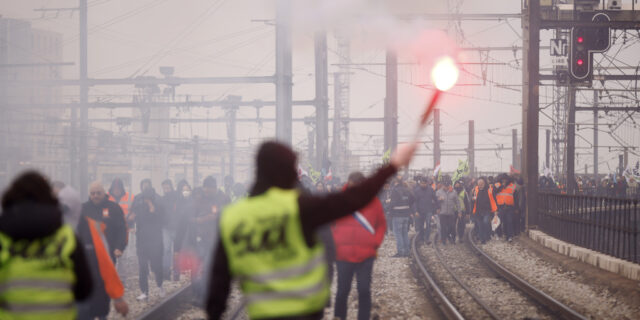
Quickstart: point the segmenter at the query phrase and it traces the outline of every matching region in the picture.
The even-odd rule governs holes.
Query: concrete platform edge
[[[592,265],[604,270],[615,273],[633,280],[640,280],[640,264],[637,264],[610,256],[588,249],[576,246],[552,237],[539,230],[529,230],[529,237],[534,241],[554,251]]]

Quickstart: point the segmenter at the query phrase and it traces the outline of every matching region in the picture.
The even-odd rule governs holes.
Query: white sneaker
[[[159,296],[160,298],[164,298],[166,294],[164,288],[160,287],[159,290]]]
[[[136,296],[136,300],[141,301],[147,300],[148,298],[147,294],[143,293],[137,297]]]

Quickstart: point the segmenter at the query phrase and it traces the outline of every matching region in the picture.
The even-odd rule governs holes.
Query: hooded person
[[[135,298],[138,300],[147,300],[150,294],[148,282],[149,270],[153,271],[158,289],[158,296],[164,297],[165,293],[163,286],[164,277],[163,258],[164,253],[163,234],[166,218],[166,212],[149,179],[145,179],[141,181],[141,193],[136,196],[130,214],[135,217],[136,231],[136,250],[138,257],[140,295]]]
[[[295,188],[297,184],[297,157],[290,148],[277,142],[266,142],[260,146],[256,161],[256,179],[249,196],[227,207],[222,213],[219,223],[219,233],[210,270],[209,294],[206,303],[206,310],[210,319],[219,319],[224,312],[232,278],[238,279],[246,301],[246,309],[250,319],[278,318],[283,319],[321,319],[329,298],[329,285],[324,247],[317,237],[317,230],[323,225],[354,212],[371,202],[389,177],[393,176],[398,169],[409,164],[417,144],[401,146],[388,165],[381,168],[372,176],[340,192],[324,195],[300,194]]]
[[[82,202],[79,193],[73,188],[71,186],[65,185],[57,194],[58,199],[60,202],[62,209],[64,222],[69,225],[73,226],[77,226],[81,213],[82,206]]]
[[[79,302],[88,298],[93,287],[93,283],[83,247],[70,226],[63,223],[63,214],[50,186],[44,177],[38,173],[31,171],[22,174],[14,180],[2,197],[2,214],[0,218],[0,285],[3,289],[0,293],[0,319],[75,319],[77,314],[74,302]]]

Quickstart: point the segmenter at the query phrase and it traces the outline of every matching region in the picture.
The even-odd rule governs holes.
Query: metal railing
[[[569,195],[543,192],[539,194],[538,214],[535,220],[541,230],[554,237],[567,242],[635,263],[640,263],[640,200],[580,195]]]
[[[640,187],[634,186],[629,186],[623,189],[618,189],[613,186],[600,186],[596,187],[588,186],[580,187],[576,188],[574,192],[575,195],[593,196],[602,197],[607,197],[624,198],[632,200],[640,200]],[[560,194],[568,194],[566,188],[557,187],[540,187],[540,191],[542,192]]]

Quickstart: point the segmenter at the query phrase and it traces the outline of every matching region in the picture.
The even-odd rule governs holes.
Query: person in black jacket
[[[408,165],[418,145],[414,143],[407,146],[401,146],[396,153],[392,156],[390,164],[381,168],[372,176],[357,184],[342,191],[320,196],[305,194],[300,195],[297,200],[299,221],[306,245],[311,248],[317,244],[317,232],[320,227],[339,218],[350,214],[368,204],[378,193],[387,179],[393,175],[400,168]],[[276,142],[267,142],[262,145],[258,153],[256,164],[257,170],[256,181],[250,192],[249,198],[259,196],[273,188],[291,190],[297,185],[296,154],[288,147]],[[232,278],[230,270],[228,255],[219,236],[214,252],[214,257],[210,271],[209,294],[206,303],[206,310],[210,319],[219,319],[224,312]],[[278,317],[282,319],[323,319],[323,310],[309,312],[303,315],[294,315]]]
[[[30,171],[22,174],[14,180],[2,197],[2,213],[0,217],[0,231],[14,241],[25,241],[29,242],[52,235],[63,226],[63,215],[58,200],[54,197],[52,188],[43,176],[36,172]],[[75,248],[70,256],[73,263],[73,270],[76,280],[71,288],[76,302],[84,301],[89,297],[93,287],[93,282],[81,240],[75,235]],[[0,265],[0,273],[4,266]]]
[[[407,184],[398,176],[393,182],[390,193],[389,201],[390,203],[390,214],[393,224],[392,228],[396,240],[397,252],[394,257],[405,257],[409,256],[410,245],[408,236],[409,228],[409,221],[412,213],[411,209],[415,202],[415,198]]]
[[[437,206],[437,200],[435,192],[431,186],[431,183],[427,177],[419,177],[418,184],[414,190],[415,202],[414,204],[415,226],[417,233],[422,233],[425,243],[429,244],[431,243],[430,239],[431,229],[430,225],[433,214],[436,212]]]
[[[105,223],[106,229],[104,230],[106,239],[110,249],[109,253],[115,265],[118,258],[122,256],[127,244],[127,227],[123,211],[119,205],[112,201],[108,200],[105,189],[100,182],[97,181],[90,184],[89,193],[89,201],[83,203],[81,211],[81,216],[87,216],[97,221]]]
[[[131,210],[135,215],[136,231],[136,248],[138,257],[139,271],[139,285],[142,293],[135,299],[140,300],[147,300],[149,293],[148,281],[149,267],[154,272],[156,283],[159,289],[159,296],[163,297],[165,294],[163,287],[163,242],[162,231],[165,224],[165,220],[166,216],[164,208],[161,204],[159,197],[151,186],[150,179],[144,179],[141,183],[141,193],[135,197]]]
[[[109,313],[112,300],[116,309],[120,313],[126,315],[128,307],[123,298],[124,292],[124,287],[118,275],[115,267],[116,259],[121,256],[126,244],[126,236],[127,232],[125,218],[119,205],[107,199],[104,188],[100,182],[92,182],[89,189],[90,200],[82,205],[82,212],[76,228],[79,238],[84,242],[84,249],[93,279],[94,288],[88,301],[80,305],[78,319],[83,320],[99,318],[104,320]],[[102,234],[94,237],[92,229]],[[111,259],[106,258],[107,253]],[[106,244],[102,243],[106,239]]]

